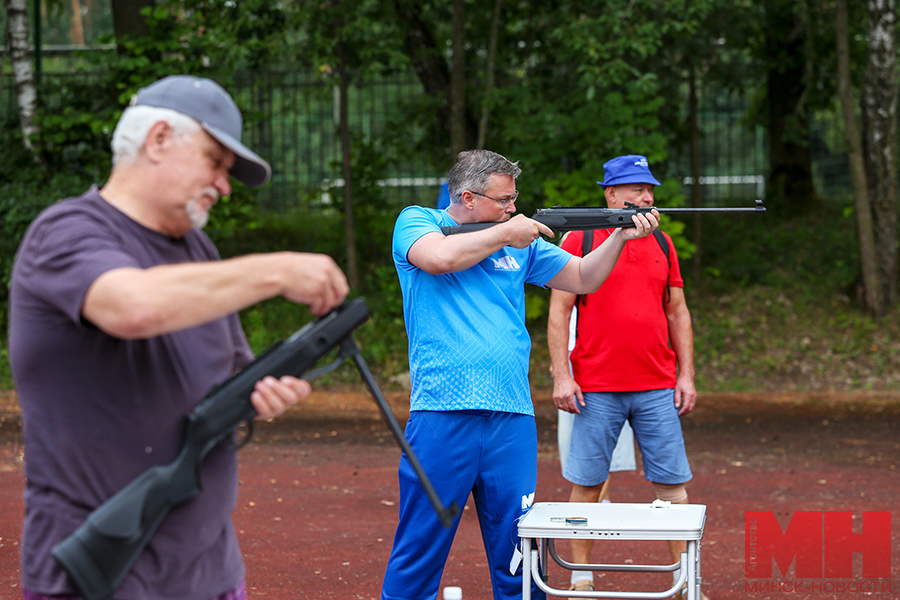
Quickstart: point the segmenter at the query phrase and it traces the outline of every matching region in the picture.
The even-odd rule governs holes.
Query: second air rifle
[[[594,207],[558,207],[538,209],[531,218],[547,226],[554,231],[569,231],[635,227],[631,217],[638,214],[646,214],[654,209],[663,214],[718,213],[764,213],[766,209],[761,200],[756,200],[756,207],[670,208],[642,207],[626,202],[626,208],[617,209]],[[482,222],[440,227],[445,235],[479,231],[500,224],[500,222]]]
[[[374,397],[392,433],[413,467],[432,505],[443,525],[447,528],[461,511],[457,502],[444,506],[414,453],[351,335],[369,316],[364,299],[356,298],[303,327],[287,339],[277,343],[232,377],[212,388],[186,417],[183,447],[174,461],[149,468],[90,513],[85,521],[68,537],[53,548],[52,555],[68,572],[81,597],[87,600],[106,600],[117,590],[170,509],[201,493],[199,469],[204,457],[215,445],[234,434],[237,427],[255,417],[257,413],[250,400],[256,382],[266,376],[278,377],[289,375],[310,380],[337,367],[347,358],[351,359]],[[317,369],[311,368],[334,349],[339,349],[338,356],[330,363]]]

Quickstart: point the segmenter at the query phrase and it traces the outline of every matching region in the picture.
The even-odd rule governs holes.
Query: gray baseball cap
[[[184,75],[173,75],[161,79],[139,90],[132,98],[130,106],[140,105],[171,109],[195,119],[205,131],[235,154],[236,160],[229,172],[234,178],[251,187],[257,187],[266,183],[271,175],[271,168],[268,163],[241,143],[242,115],[235,101],[220,85],[210,79]]]

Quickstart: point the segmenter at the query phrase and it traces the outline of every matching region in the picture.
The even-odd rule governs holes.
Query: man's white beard
[[[207,188],[199,197],[187,202],[186,210],[190,220],[192,228],[202,230],[207,224],[209,219],[209,215],[208,211],[204,210],[200,202],[200,198],[205,195],[209,195],[217,201],[219,196],[218,191],[214,188]]]

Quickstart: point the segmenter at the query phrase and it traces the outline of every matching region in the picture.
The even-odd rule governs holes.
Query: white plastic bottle
[[[443,593],[443,600],[462,600],[462,591],[460,587],[449,586],[444,588]]]

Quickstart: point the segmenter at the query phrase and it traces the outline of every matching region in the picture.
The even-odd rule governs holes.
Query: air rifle
[[[538,209],[531,218],[557,231],[589,230],[625,227],[634,227],[632,216],[638,214],[646,214],[655,208],[660,214],[695,213],[761,213],[767,211],[761,200],[756,200],[756,207],[670,208],[642,207],[626,202],[626,208],[616,209],[593,207],[558,207]],[[499,222],[483,222],[441,227],[442,232],[446,235],[479,231],[499,224]]]
[[[278,342],[239,372],[221,384],[214,386],[187,416],[185,439],[182,449],[174,461],[148,469],[92,512],[78,529],[54,548],[52,554],[68,572],[84,600],[104,600],[116,591],[170,509],[200,493],[199,467],[207,453],[217,444],[257,414],[249,399],[256,382],[265,377],[291,375],[309,380],[336,368],[347,358],[352,358],[402,450],[406,454],[443,525],[448,528],[460,511],[457,503],[444,507],[377,385],[352,336],[353,331],[369,318],[364,299],[357,298],[310,323],[285,340]],[[340,353],[334,361],[314,371],[309,370],[335,347]]]

